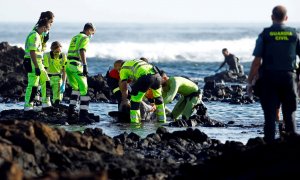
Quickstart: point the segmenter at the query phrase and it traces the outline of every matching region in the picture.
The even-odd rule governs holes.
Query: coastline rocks
[[[255,96],[251,98],[246,94],[246,90],[243,86],[239,84],[233,85],[226,85],[223,83],[217,83],[210,81],[205,83],[203,90],[203,95],[202,99],[204,102],[211,101],[219,101],[228,103],[233,104],[248,104],[253,103],[260,100],[259,99],[259,98]]]
[[[240,83],[246,83],[247,77],[246,75],[241,75],[239,76],[234,73],[231,71],[223,71],[219,73],[214,74],[216,75],[209,76],[204,78],[204,82],[206,83],[207,82],[214,82],[219,83],[225,81],[223,82]]]
[[[39,122],[42,122],[52,124],[58,124],[62,125],[69,124],[88,124],[100,121],[100,117],[97,115],[92,114],[94,113],[89,113],[90,122],[79,122],[78,119],[78,113],[77,113],[73,115],[73,119],[68,121],[67,112],[68,114],[68,106],[62,105],[57,106],[59,107],[44,109],[42,111],[38,111],[26,112],[23,110],[12,109],[8,110],[4,110],[0,112],[0,121],[3,120],[23,120],[21,121],[28,120],[33,120],[33,119]]]
[[[0,99],[5,102],[10,101],[12,100],[10,99],[21,100],[19,101],[24,100],[24,96],[25,90],[27,83],[27,76],[25,76],[25,71],[23,68],[23,58],[25,53],[23,49],[16,46],[11,46],[6,42],[1,42],[0,45],[0,95],[5,98]]]
[[[189,128],[181,131],[168,132],[166,128],[160,127],[157,131],[143,138],[134,133],[124,133],[112,138],[105,135],[101,129],[86,129],[83,133],[66,131],[60,128],[52,128],[42,123],[34,121],[1,120],[0,125],[0,172],[1,178],[7,179],[11,178],[16,179],[94,179],[196,179],[253,179],[287,177],[297,177],[300,160],[300,135],[285,135],[271,144],[265,144],[264,140],[258,137],[249,140],[245,146],[242,142],[229,141],[223,143],[209,137],[198,129]]]
[[[208,127],[223,127],[227,126],[223,123],[216,120],[212,119],[208,116],[207,109],[203,103],[199,103],[201,104],[197,104],[195,108],[197,110],[196,114],[192,116],[187,120],[181,119],[182,120],[177,120],[173,122],[170,122],[169,125],[171,127],[193,127],[197,126]]]

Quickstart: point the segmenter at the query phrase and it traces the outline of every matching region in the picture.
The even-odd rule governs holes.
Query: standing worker
[[[45,69],[42,61],[43,57],[42,48],[42,44],[40,35],[45,32],[49,31],[50,27],[49,21],[45,19],[42,19],[34,30],[32,30],[26,39],[25,48],[24,64],[25,68],[28,73],[28,84],[26,89],[25,98],[24,110],[26,111],[33,110],[33,104],[34,98],[37,92],[38,87],[39,83],[42,87],[48,86],[49,88],[42,88],[42,106],[44,108],[51,106],[50,98],[50,85],[49,78]]]
[[[86,52],[89,42],[91,38],[94,34],[96,30],[92,23],[86,23],[82,32],[72,38],[68,51],[68,54],[66,66],[66,71],[69,83],[72,88],[72,90],[69,107],[68,118],[70,122],[72,120],[72,116],[75,112],[76,105],[78,100],[80,94],[80,103],[79,122],[89,122],[88,111],[89,104],[90,98],[88,94],[88,88],[87,79],[88,71],[86,57]]]
[[[193,112],[194,108],[201,100],[202,99],[202,95],[200,89],[199,89],[197,84],[186,78],[182,77],[168,77],[165,72],[162,72],[162,78],[163,96],[164,102],[165,104],[169,103],[173,101],[177,93],[181,95],[180,99],[178,101],[175,106],[170,115],[171,118],[175,120],[181,115],[182,115],[182,119],[187,120],[189,119]]]
[[[255,57],[252,63],[248,79],[247,91],[250,96],[252,93],[252,83],[255,76],[259,75],[260,80],[262,81],[261,86],[260,102],[264,113],[265,122],[264,127],[264,140],[268,143],[275,141],[275,133],[276,111],[278,107],[278,103],[282,105],[282,111],[285,128],[285,133],[292,134],[296,133],[295,113],[297,108],[297,96],[296,65],[296,55],[300,56],[300,42],[295,28],[290,27],[285,25],[284,22],[288,19],[287,14],[287,9],[283,6],[280,5],[273,8],[272,17],[273,24],[269,27],[264,29],[262,33],[258,37],[253,54]]]
[[[122,99],[121,106],[129,106],[127,96],[128,98],[128,91],[127,87],[128,83],[127,80],[133,80],[134,84],[133,83],[132,88],[130,102],[130,117],[131,123],[140,123],[141,121],[140,104],[146,92],[149,88],[152,89],[154,99],[156,107],[156,113],[158,122],[166,122],[165,110],[164,107],[161,90],[161,77],[157,69],[152,65],[142,60],[129,60],[124,63],[121,68],[120,73],[120,88],[122,95]]]
[[[50,79],[50,84],[52,89],[52,93],[53,97],[52,98],[52,102],[55,106],[59,105],[62,100],[64,91],[65,91],[66,74],[65,69],[65,64],[67,59],[65,54],[61,52],[62,45],[57,41],[56,41],[51,44],[51,51],[47,53],[44,54],[44,65],[47,70],[48,75]]]

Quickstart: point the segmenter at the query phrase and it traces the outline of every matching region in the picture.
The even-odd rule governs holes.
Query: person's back
[[[189,119],[192,114],[194,110],[194,108],[201,100],[201,93],[199,89],[197,84],[196,84],[192,81],[186,78],[182,77],[170,77],[170,78],[164,73],[162,74],[163,82],[162,80],[163,90],[163,96],[164,102],[165,104],[169,103],[173,101],[177,93],[181,95],[180,99],[178,101],[170,114],[171,118],[175,120],[181,115],[182,115],[182,119]]]
[[[191,93],[198,92],[198,86],[192,81],[186,78],[182,77],[170,77],[167,82],[166,86],[164,87],[163,94],[164,101],[165,103],[169,103],[172,102],[175,97],[177,93],[183,96],[187,96],[191,94]]]
[[[264,113],[265,120],[264,133],[265,142],[272,142],[275,138],[275,123],[277,119],[276,115],[276,111],[278,108],[278,104],[282,103],[283,118],[285,122],[285,131],[289,134],[296,133],[295,116],[295,112],[297,108],[297,92],[296,75],[295,71],[296,67],[296,55],[300,56],[300,41],[295,29],[284,25],[283,22],[287,20],[286,8],[282,6],[276,6],[272,12],[272,17],[273,23],[271,27],[265,28],[258,38],[256,44],[253,54],[256,57],[253,61],[248,79],[247,91],[251,96],[253,79],[257,76],[259,71],[259,77],[262,83],[261,88],[260,100]]]

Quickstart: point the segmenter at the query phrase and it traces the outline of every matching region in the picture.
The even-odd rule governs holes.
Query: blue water
[[[106,23],[104,24],[96,24],[97,30],[95,35],[91,41],[87,52],[88,60],[88,65],[90,74],[105,74],[108,69],[116,59],[130,59],[142,57],[146,57],[151,62],[167,72],[171,76],[186,76],[198,82],[200,89],[204,86],[203,78],[214,74],[214,70],[216,70],[224,58],[221,53],[221,49],[226,47],[234,54],[240,58],[241,62],[244,66],[246,74],[248,73],[252,59],[252,53],[257,36],[263,28],[271,24],[162,24],[114,24]],[[229,121],[234,121],[236,125],[258,125],[254,128],[242,128],[238,127],[218,128],[212,128],[196,127],[206,133],[212,138],[216,138],[224,142],[227,140],[234,140],[246,143],[249,138],[259,136],[263,136],[262,132],[263,126],[263,113],[259,103],[247,105],[234,105],[218,102],[205,102],[208,109],[209,117],[225,123]],[[134,132],[144,137],[148,134],[153,132],[162,124],[154,123],[145,123],[140,127],[133,127],[128,124],[121,124],[116,122],[106,114],[109,112],[117,109],[115,104],[92,103],[90,107],[91,111],[101,116],[101,122],[87,127],[100,127],[107,135],[114,136],[124,132]],[[0,42],[7,41],[11,44],[23,47],[27,35],[31,30],[35,22],[31,23],[0,23]],[[48,43],[48,51],[52,41],[60,41],[63,45],[63,51],[67,51],[68,45],[71,38],[82,30],[83,24],[54,23],[50,32],[50,39]],[[7,109],[23,109],[23,102],[15,104],[0,104],[0,110]],[[77,130],[81,131],[86,127],[74,126],[61,126],[72,131]],[[184,129],[186,128],[167,128],[171,131]],[[300,24],[292,24],[300,30]],[[298,109],[296,117],[298,121],[300,115]],[[298,130],[300,126],[299,122],[297,122]],[[172,108],[174,104],[167,105]]]

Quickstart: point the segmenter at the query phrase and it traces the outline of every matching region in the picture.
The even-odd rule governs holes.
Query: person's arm
[[[167,92],[165,92],[164,103],[166,104],[172,102],[176,95],[178,91],[179,85],[174,78],[171,78],[167,81],[169,81],[168,84],[169,84],[169,88]]]
[[[86,53],[85,49],[80,49],[80,57],[83,65],[84,65],[88,64],[86,62]]]
[[[219,70],[225,65],[226,61],[225,59],[224,61],[219,67],[216,71],[217,72]]]
[[[35,68],[39,68],[37,63],[36,52],[33,50],[31,50],[30,53],[31,60],[32,60],[35,67]]]
[[[248,83],[248,85],[253,85],[253,82],[258,75],[258,70],[261,65],[261,62],[262,58],[260,57],[255,57],[252,63],[248,77],[247,81]]]
[[[123,102],[127,102],[128,98],[128,91],[127,84],[128,86],[127,80],[124,80],[120,82],[120,89],[122,96],[122,102],[125,101]]]

